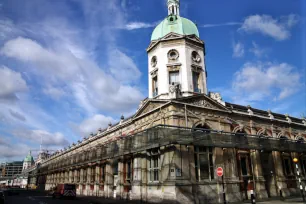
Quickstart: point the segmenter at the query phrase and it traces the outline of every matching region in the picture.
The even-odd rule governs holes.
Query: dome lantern
[[[167,4],[168,8],[168,15],[154,30],[151,37],[151,41],[160,39],[161,38],[172,32],[175,33],[183,35],[195,35],[199,38],[199,32],[197,27],[196,24],[189,20],[180,16],[179,8],[180,4],[179,0],[168,0]]]

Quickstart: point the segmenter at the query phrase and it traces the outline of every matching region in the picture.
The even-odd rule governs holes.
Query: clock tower
[[[164,99],[171,99],[191,96],[199,94],[207,94],[207,88],[206,81],[207,77],[205,63],[205,44],[199,37],[199,32],[196,25],[191,21],[180,16],[180,4],[179,0],[168,0],[167,4],[168,8],[168,15],[154,30],[151,37],[151,42],[147,50],[148,55],[149,91],[149,98]]]

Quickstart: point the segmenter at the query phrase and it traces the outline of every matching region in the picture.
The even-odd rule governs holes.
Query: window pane
[[[154,181],[158,181],[158,170],[156,168],[154,171]]]
[[[212,165],[210,168],[211,179],[214,179],[214,167]]]
[[[177,71],[175,72],[169,72],[169,84],[176,83],[180,82],[179,81],[179,72]]]
[[[200,175],[201,179],[208,179],[209,177],[209,168],[208,159],[207,155],[203,154],[201,154],[199,155],[200,171]]]
[[[193,82],[194,90],[196,93],[199,89],[198,82],[199,78],[199,74],[195,72],[193,72]]]
[[[285,171],[286,174],[289,175],[291,174],[291,170],[290,166],[289,159],[285,158],[287,159],[284,159]]]
[[[194,157],[195,167],[198,167],[198,154],[194,154]]]
[[[247,176],[248,175],[248,171],[247,166],[246,157],[241,157],[241,166],[242,174],[243,176]]]
[[[150,172],[150,181],[154,181],[153,173],[154,173],[152,169]]]
[[[209,154],[209,158],[210,166],[213,166],[213,158],[212,154]]]
[[[153,159],[153,164],[154,166],[152,167],[157,168],[158,168],[158,157],[156,155]]]

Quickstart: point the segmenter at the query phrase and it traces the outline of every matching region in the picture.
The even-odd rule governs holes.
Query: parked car
[[[76,196],[76,188],[75,184],[58,184],[54,189],[54,191],[52,193],[52,197],[55,198],[61,198],[65,197],[70,198],[75,198]]]
[[[0,204],[4,204],[5,198],[4,192],[2,191],[0,191]]]

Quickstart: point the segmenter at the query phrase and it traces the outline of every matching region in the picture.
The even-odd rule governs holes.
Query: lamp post
[[[298,159],[297,158],[293,158],[293,162],[295,163],[297,173],[300,189],[302,195],[303,201],[304,202],[305,202],[305,198],[302,185],[301,182],[301,181],[298,165]]]

